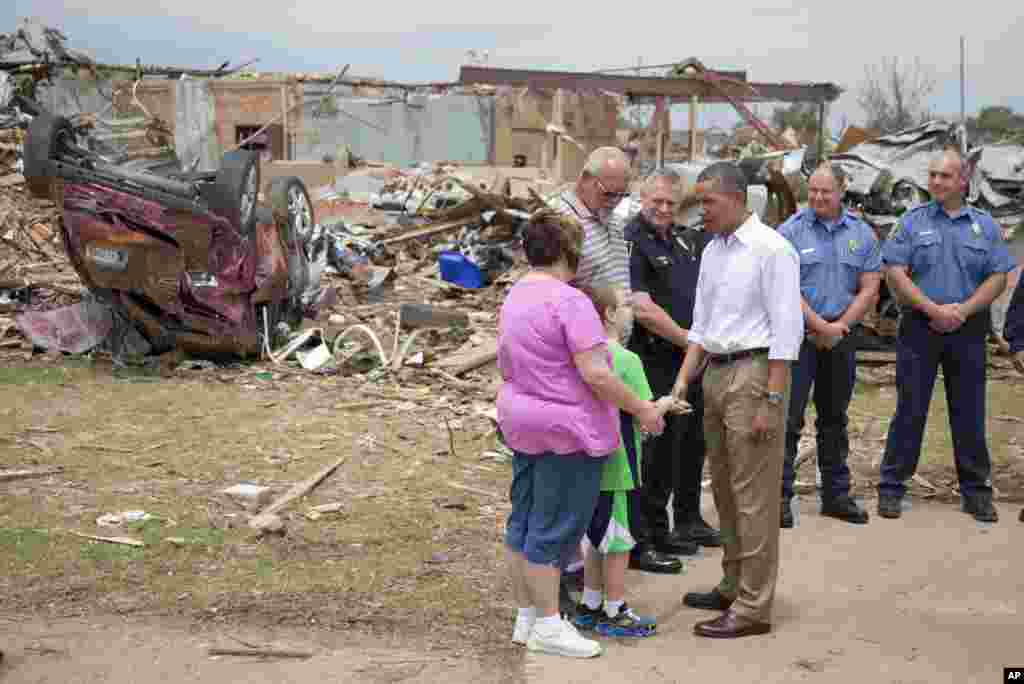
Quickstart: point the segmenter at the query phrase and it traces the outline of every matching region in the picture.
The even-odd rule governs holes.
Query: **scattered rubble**
[[[920,126],[862,142],[839,154],[832,155],[831,161],[842,168],[851,178],[845,198],[851,205],[860,208],[869,222],[882,229],[883,238],[906,210],[929,199],[927,170],[931,154],[948,145],[960,146],[960,134],[956,125],[938,121],[931,121]],[[991,214],[1004,228],[1012,228],[1024,222],[1024,145],[984,145],[968,149],[967,159],[972,171],[967,201]]]

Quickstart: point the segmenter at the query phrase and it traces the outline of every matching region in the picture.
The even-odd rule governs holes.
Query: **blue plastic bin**
[[[484,284],[483,275],[479,267],[462,254],[458,252],[445,251],[440,253],[438,258],[441,277],[446,281],[468,288],[481,288]]]

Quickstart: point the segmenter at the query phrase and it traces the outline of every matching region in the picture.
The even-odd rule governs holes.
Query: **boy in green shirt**
[[[577,608],[574,623],[582,630],[595,630],[603,636],[626,637],[646,637],[656,633],[656,621],[652,618],[637,615],[625,602],[625,578],[630,549],[636,544],[629,531],[627,492],[640,484],[641,435],[630,415],[620,411],[621,441],[619,448],[606,461],[603,469],[600,498],[586,536],[590,544],[584,560],[584,586],[581,604]],[[639,356],[623,347],[619,341],[631,321],[631,308],[618,291],[609,287],[582,288],[590,298],[606,327],[614,371],[639,399],[650,401],[653,397]],[[671,396],[659,401],[664,412],[674,407]]]

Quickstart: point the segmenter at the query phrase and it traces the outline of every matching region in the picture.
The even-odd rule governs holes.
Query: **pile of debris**
[[[842,153],[832,155],[831,161],[842,168],[850,178],[846,198],[849,204],[860,209],[868,221],[881,229],[884,236],[906,210],[929,199],[927,188],[930,156],[936,151],[950,145],[960,147],[962,133],[956,125],[938,121],[931,121],[920,126],[863,142]],[[969,150],[967,156],[971,177],[968,200],[971,204],[987,211],[1005,228],[1013,228],[1024,221],[1024,147],[1017,145],[983,145]]]
[[[3,316],[18,310],[49,308],[78,299],[83,291],[79,278],[69,264],[60,239],[58,209],[52,201],[35,199],[25,190],[22,159],[25,128],[31,117],[21,110],[17,103],[14,82],[6,72],[0,70],[0,346],[8,346],[11,341],[6,336],[14,332],[11,320]]]

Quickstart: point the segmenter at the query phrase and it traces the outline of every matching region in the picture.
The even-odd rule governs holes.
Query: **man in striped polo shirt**
[[[619,148],[603,147],[595,150],[590,154],[573,190],[560,193],[552,203],[554,209],[578,221],[584,229],[584,239],[575,284],[591,287],[606,285],[628,292],[630,288],[629,264],[623,224],[612,219],[612,211],[628,194],[630,175],[630,163],[628,157]]]

